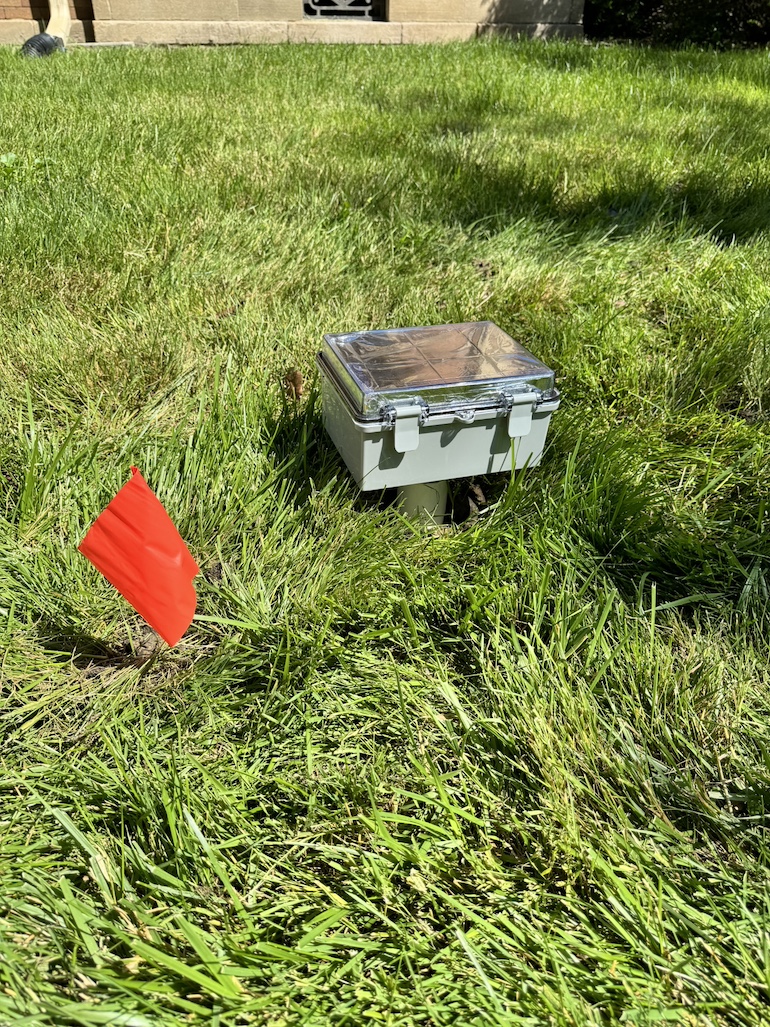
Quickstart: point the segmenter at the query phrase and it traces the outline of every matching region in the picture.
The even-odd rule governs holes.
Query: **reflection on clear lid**
[[[494,323],[486,321],[447,325],[373,331],[325,336],[319,361],[323,369],[330,371],[354,408],[366,416],[375,414],[387,401],[419,397],[432,406],[471,406],[493,401],[501,392],[525,385],[545,391],[554,388],[554,373]]]

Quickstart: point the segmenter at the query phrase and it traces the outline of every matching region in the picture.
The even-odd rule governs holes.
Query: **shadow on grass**
[[[122,670],[130,667],[150,669],[155,662],[155,658],[167,650],[163,642],[153,629],[137,616],[124,640],[112,644],[82,631],[48,621],[41,622],[38,626],[38,639],[48,655],[58,662],[69,665],[80,671],[83,678],[98,678],[112,671]]]
[[[56,657],[63,663],[71,664],[79,670],[95,676],[109,669],[125,665],[131,658],[130,649],[122,646],[116,649],[94,636],[47,621],[42,621],[38,626],[38,637],[41,644],[49,655]]]
[[[345,467],[323,425],[320,395],[316,388],[311,388],[305,400],[298,402],[285,398],[281,406],[274,412],[266,411],[264,417],[264,427],[276,465],[281,468],[281,482],[290,489],[295,507],[307,501],[312,492],[326,488],[347,474]]]
[[[671,140],[661,131],[636,129],[603,157],[586,154],[585,165],[575,165],[569,138],[580,127],[575,118],[554,109],[540,118],[498,85],[488,85],[473,96],[449,96],[441,89],[406,89],[399,105],[416,113],[414,132],[405,139],[401,128],[390,129],[388,122],[362,125],[358,133],[332,133],[331,149],[363,153],[392,165],[394,152],[403,154],[403,183],[400,189],[391,177],[385,187],[368,173],[356,174],[355,161],[346,166],[345,176],[334,183],[334,191],[348,200],[349,208],[367,205],[385,216],[398,217],[398,205],[418,180],[425,199],[422,209],[430,220],[472,228],[483,226],[484,235],[502,231],[524,217],[533,218],[574,238],[611,232],[615,238],[629,236],[655,225],[706,236],[721,246],[747,242],[770,227],[770,178],[761,167],[765,148],[760,134],[746,143],[747,126],[764,124],[764,101],[716,94],[710,101],[705,127],[702,97],[682,93],[675,101],[676,110],[695,127]],[[513,160],[501,148],[468,150],[465,139],[483,128],[514,126],[524,139]],[[574,195],[563,187],[566,167],[578,176],[595,174],[594,160],[604,161],[605,180],[588,194]],[[580,50],[550,52],[545,46],[537,63],[590,65],[591,50],[581,58]],[[527,147],[540,148],[561,140],[564,153],[550,153],[558,167],[531,167]],[[679,62],[639,50],[638,62],[663,77],[670,76]],[[673,180],[657,150],[664,139],[684,171]],[[726,173],[725,163],[741,152],[748,168],[745,176]],[[657,162],[640,168],[640,157],[648,146]],[[672,105],[668,92],[659,98],[661,113]]]

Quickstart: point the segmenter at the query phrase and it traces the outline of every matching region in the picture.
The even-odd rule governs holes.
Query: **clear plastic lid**
[[[325,336],[319,362],[322,368],[330,372],[354,409],[364,417],[376,416],[383,405],[389,402],[419,397],[431,407],[464,408],[498,402],[501,395],[528,386],[547,392],[554,388],[554,373],[525,348],[491,321],[444,325],[372,331]]]

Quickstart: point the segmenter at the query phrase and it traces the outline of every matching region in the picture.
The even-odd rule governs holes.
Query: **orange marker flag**
[[[196,594],[192,581],[199,572],[199,568],[167,513],[136,467],[131,467],[132,476],[96,520],[78,548],[161,637],[171,646],[176,645],[192,621],[196,606]]]

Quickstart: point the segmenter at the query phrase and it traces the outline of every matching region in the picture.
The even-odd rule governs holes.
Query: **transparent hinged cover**
[[[540,392],[545,398],[554,391],[554,372],[491,321],[447,325],[371,331],[325,336],[319,364],[335,381],[355,413],[366,420],[380,417],[390,404],[411,400],[422,402],[432,410],[447,410],[496,405],[520,391]]]

